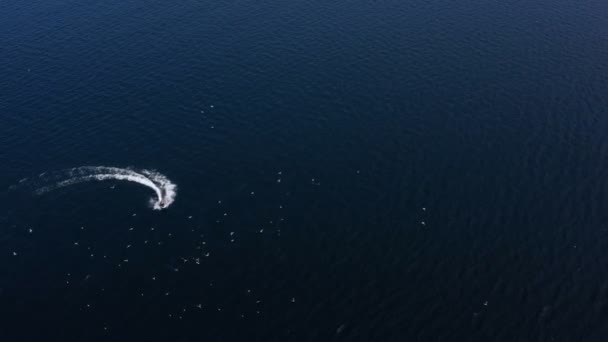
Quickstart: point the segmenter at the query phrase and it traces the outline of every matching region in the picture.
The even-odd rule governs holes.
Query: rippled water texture
[[[144,1],[4,0],[0,4],[0,172],[0,229],[0,341],[11,341],[359,341],[608,341],[608,3],[604,1],[308,1]],[[85,165],[102,165],[124,171],[80,175],[89,179],[37,195],[35,189],[70,180],[62,172]],[[149,210],[168,194],[168,184],[180,192],[165,210]]]

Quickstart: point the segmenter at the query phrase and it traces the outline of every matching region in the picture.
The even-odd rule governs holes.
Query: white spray
[[[129,181],[143,185],[153,190],[156,195],[156,199],[151,199],[151,205],[155,210],[159,210],[167,208],[173,203],[177,194],[177,186],[163,175],[155,171],[147,170],[136,170],[124,168],[97,166],[85,166],[52,173],[52,176],[46,177],[43,173],[39,178],[51,178],[55,181],[53,184],[40,188],[35,191],[38,194],[43,194],[53,190],[84,182],[95,181],[114,180]]]

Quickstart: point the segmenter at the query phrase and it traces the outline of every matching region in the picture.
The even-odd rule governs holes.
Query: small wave
[[[177,194],[177,186],[162,174],[152,170],[138,170],[127,168],[123,168],[99,166],[84,166],[50,173],[42,173],[38,178],[46,183],[52,182],[51,184],[37,188],[34,192],[39,195],[61,188],[81,183],[92,181],[116,180],[134,182],[145,186],[155,191],[156,197],[151,199],[152,208],[156,210],[167,209],[174,201]]]

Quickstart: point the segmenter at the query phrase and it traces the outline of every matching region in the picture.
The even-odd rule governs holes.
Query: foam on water
[[[61,188],[76,184],[92,181],[116,180],[134,182],[145,186],[153,190],[156,194],[156,198],[152,198],[150,202],[153,209],[158,210],[168,208],[174,201],[177,194],[177,186],[173,183],[165,176],[153,170],[136,170],[128,168],[123,168],[99,166],[85,166],[66,170],[50,173],[52,174],[43,173],[38,178],[46,183],[52,183],[34,190],[36,194],[43,194]]]

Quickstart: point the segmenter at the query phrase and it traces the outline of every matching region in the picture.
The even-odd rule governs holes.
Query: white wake
[[[177,186],[166,177],[158,172],[151,170],[137,170],[126,168],[122,168],[99,166],[86,166],[55,172],[50,174],[44,173],[39,176],[43,180],[52,180],[53,184],[38,188],[35,192],[38,194],[43,194],[57,189],[84,182],[95,181],[116,180],[134,182],[145,186],[151,189],[155,192],[156,197],[151,199],[150,203],[155,210],[159,210],[167,208],[174,202],[177,194]]]

